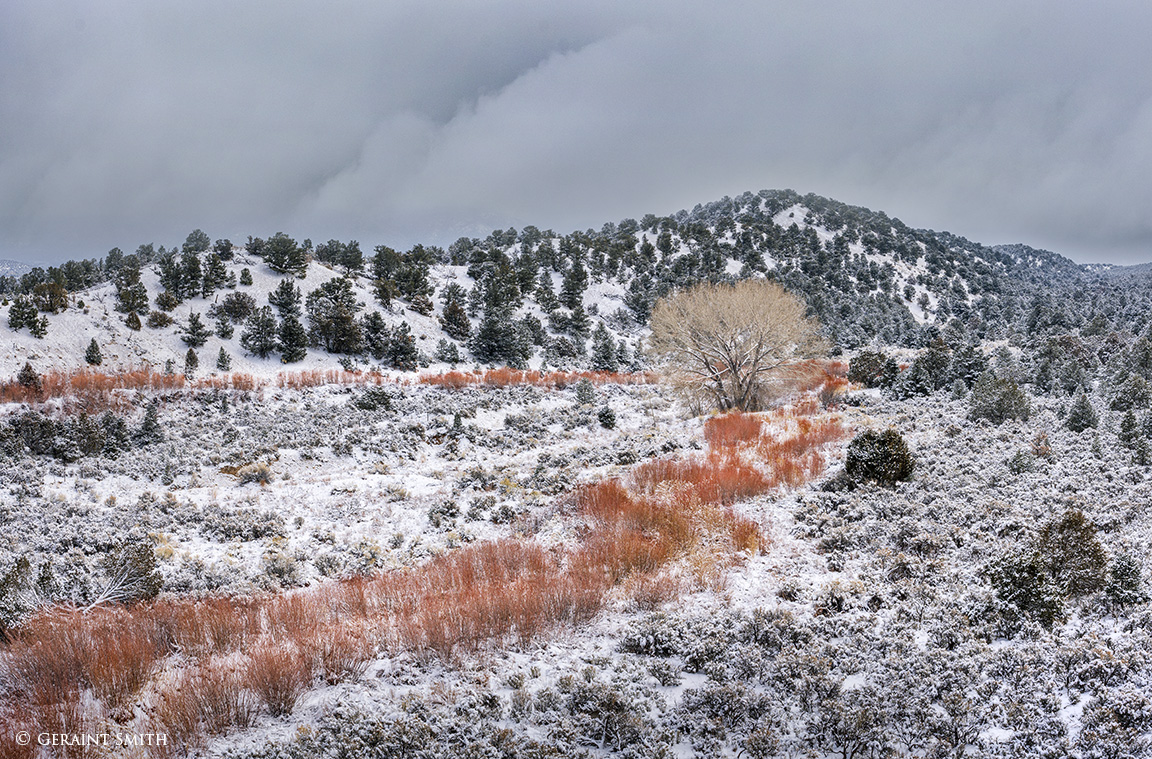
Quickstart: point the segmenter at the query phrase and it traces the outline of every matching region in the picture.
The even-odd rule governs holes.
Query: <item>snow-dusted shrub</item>
[[[894,430],[890,429],[880,433],[870,429],[858,434],[848,445],[845,468],[847,475],[857,482],[874,481],[880,484],[892,484],[898,481],[909,480],[915,468],[916,462],[903,437]]]
[[[811,631],[786,610],[770,610],[756,609],[742,626],[739,633],[739,637],[771,652],[777,652],[792,648],[802,648],[808,644],[812,636]]]
[[[623,652],[662,657],[674,656],[681,650],[683,633],[680,621],[661,612],[656,612],[631,623],[620,644],[620,648]]]
[[[1110,602],[1117,607],[1123,607],[1146,602],[1150,599],[1145,591],[1139,563],[1131,556],[1127,554],[1119,554],[1114,560],[1109,572],[1109,582],[1105,589]]]
[[[278,547],[274,547],[263,554],[261,560],[261,568],[264,574],[271,579],[281,587],[294,587],[302,584],[301,569],[299,561],[293,556]]]
[[[447,529],[452,527],[456,518],[460,513],[458,505],[453,500],[443,500],[429,508],[428,513],[428,519],[431,526],[438,529],[443,528]]]
[[[1048,629],[1065,618],[1066,612],[1063,593],[1048,572],[1042,557],[1034,553],[1023,558],[1014,555],[1000,559],[989,568],[988,575],[999,602],[995,610],[1002,621],[1002,630],[1009,635],[1017,633],[1026,620],[1035,620]]]
[[[253,462],[240,467],[236,472],[238,483],[242,485],[255,482],[261,485],[266,485],[270,483],[272,479],[271,467],[266,462]]]
[[[862,351],[850,360],[847,379],[851,382],[863,385],[870,388],[890,386],[899,373],[899,367],[893,359],[878,351]]]
[[[1106,554],[1096,535],[1096,526],[1080,511],[1073,508],[1057,519],[1046,522],[1037,537],[1036,551],[1049,575],[1063,593],[1076,597],[1103,589],[1108,579],[1108,563]]]
[[[237,540],[246,542],[267,537],[282,537],[286,534],[283,516],[270,511],[259,511],[253,508],[245,507],[237,509],[227,509],[217,504],[211,504],[204,509],[201,526],[202,533],[223,542]]]
[[[773,732],[772,699],[753,690],[743,683],[710,683],[698,689],[686,690],[673,715],[680,732],[686,736],[698,753],[723,754],[721,748],[725,741],[737,746],[758,730],[761,744]]]
[[[682,682],[681,669],[678,665],[666,659],[657,659],[650,662],[647,667],[648,672],[661,686],[668,687],[673,687],[678,685]]]
[[[505,418],[505,428],[541,438],[547,432],[543,417],[538,409],[528,409],[518,414],[508,413]]]
[[[996,424],[1012,419],[1027,420],[1031,413],[1029,401],[1026,395],[1013,380],[1000,377],[988,370],[980,375],[972,389],[969,398],[969,418],[975,420],[984,419]]]
[[[1144,690],[1132,685],[1126,685],[1122,688],[1105,690],[1090,702],[1084,711],[1083,726],[1076,747],[1085,752],[1085,756],[1139,756],[1152,745],[1145,733],[1152,727],[1152,703]],[[1126,747],[1127,754],[1118,753],[1121,746]]]
[[[360,409],[370,411],[382,411],[391,412],[393,409],[391,396],[385,389],[378,387],[369,387],[364,391],[353,401],[353,405]]]

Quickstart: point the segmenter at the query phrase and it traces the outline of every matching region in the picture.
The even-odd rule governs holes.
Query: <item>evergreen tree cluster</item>
[[[1003,378],[1035,393],[1071,393],[1094,382],[1109,393],[1108,409],[1143,408],[1152,376],[1152,345],[1145,334],[1152,323],[1152,277],[1083,268],[1057,255],[1019,245],[990,248],[951,234],[912,229],[885,214],[787,190],[747,193],[665,216],[648,215],[566,234],[534,228],[495,230],[485,238],[462,237],[446,249],[418,244],[404,252],[379,244],[367,258],[358,241],[299,242],[282,231],[266,239],[249,237],[242,249],[288,279],[305,277],[310,258],[341,270],[343,281],[364,277],[385,314],[405,308],[437,318],[447,336],[479,363],[524,366],[534,353],[556,368],[579,366],[606,371],[633,362],[607,328],[626,333],[646,323],[657,298],[701,281],[726,282],[745,277],[771,277],[803,297],[836,349],[858,351],[871,343],[921,349],[908,372],[893,373],[890,363],[859,382],[893,387],[900,398],[949,389],[955,394],[969,393],[989,365],[979,343],[1008,342],[1018,352],[1023,375]],[[154,307],[165,314],[191,298],[217,299],[205,310],[216,335],[227,341],[246,333],[255,356],[281,352],[285,361],[299,361],[310,347],[345,356],[379,354],[379,339],[366,337],[364,307],[343,286],[326,284],[300,298],[294,316],[278,309],[274,340],[254,304],[218,292],[238,286],[235,273],[228,270],[236,246],[195,229],[179,247],[140,245],[132,255],[114,248],[101,260],[75,261],[0,280],[0,293],[10,293],[9,326],[43,336],[48,328],[47,316],[68,306],[72,292],[107,280],[116,285],[116,308],[130,329],[162,328],[170,322],[151,308],[141,274],[145,266],[155,266],[160,282]],[[617,311],[601,314],[587,290],[593,285],[609,285],[622,295]],[[434,282],[433,266],[463,267],[472,283],[469,288],[456,281]],[[202,336],[192,323],[181,323],[180,330],[195,342]],[[252,272],[242,268],[238,285],[250,286]],[[1123,376],[1122,356],[1136,368]],[[1109,364],[1108,376],[1089,376]]]

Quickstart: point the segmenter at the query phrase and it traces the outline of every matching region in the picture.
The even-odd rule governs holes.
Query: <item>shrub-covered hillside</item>
[[[0,278],[0,317],[13,331],[0,358],[0,370],[14,371],[28,359],[74,369],[92,339],[114,365],[184,368],[190,350],[196,354],[193,372],[213,372],[218,365],[267,374],[280,365],[369,364],[404,370],[435,362],[612,370],[637,365],[636,348],[656,299],[681,286],[749,277],[772,277],[803,297],[837,350],[854,349],[875,340],[888,345],[926,345],[935,328],[956,320],[980,339],[1007,339],[1100,327],[1140,331],[1147,327],[1152,285],[1148,272],[1079,266],[1055,254],[1018,245],[988,247],[951,234],[914,229],[884,214],[793,191],[763,191],[725,199],[667,216],[650,215],[566,234],[534,228],[497,230],[484,239],[461,238],[447,248],[418,245],[407,251],[335,240],[317,244],[281,233],[236,245],[196,230],[179,246],[140,245],[132,255],[115,248],[105,256]]]

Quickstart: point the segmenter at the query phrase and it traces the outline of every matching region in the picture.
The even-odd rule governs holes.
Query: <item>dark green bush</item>
[[[1030,415],[1030,405],[1027,397],[1014,380],[997,377],[991,371],[983,373],[976,382],[971,392],[969,418],[976,420],[983,419],[999,424],[1009,419],[1027,420]]]
[[[899,368],[895,361],[881,352],[873,351],[862,351],[850,360],[847,377],[849,381],[871,388],[890,386],[899,373]]]
[[[889,429],[883,432],[867,430],[857,435],[850,443],[847,450],[846,465],[846,475],[856,482],[873,481],[885,485],[910,479],[915,468],[915,459],[902,436],[894,430]]]

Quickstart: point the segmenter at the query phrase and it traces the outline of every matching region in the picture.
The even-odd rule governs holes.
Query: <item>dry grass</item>
[[[436,374],[424,374],[419,377],[419,383],[435,386],[458,389],[469,386],[504,387],[518,385],[530,385],[556,389],[560,389],[571,386],[582,380],[587,380],[595,384],[649,384],[654,381],[654,376],[648,372],[626,373],[576,371],[568,372],[561,371],[542,373],[538,371],[522,370],[507,368],[498,368],[479,372],[452,371]]]

